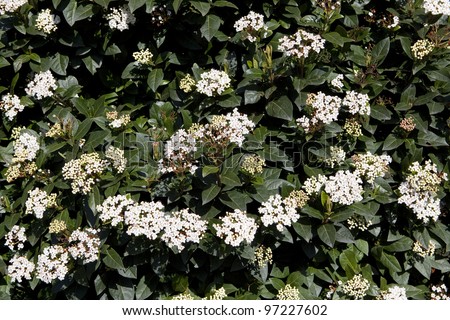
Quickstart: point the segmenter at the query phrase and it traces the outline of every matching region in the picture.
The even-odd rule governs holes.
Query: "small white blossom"
[[[223,300],[227,295],[225,290],[222,286],[221,288],[213,290],[212,295],[209,296],[208,300]]]
[[[435,47],[435,46],[430,40],[426,39],[422,40],[422,39],[414,43],[411,47],[411,52],[414,58],[418,60],[424,59],[427,55],[431,54]]]
[[[199,243],[207,229],[207,222],[198,215],[193,213],[190,213],[188,209],[184,209],[179,211],[171,213],[167,220],[161,238],[169,247],[176,247],[180,252],[185,248],[185,244],[190,242],[193,243]]]
[[[41,72],[35,75],[33,81],[29,82],[25,91],[29,95],[34,97],[39,100],[43,98],[53,96],[53,90],[57,89],[56,81],[51,72],[49,71]]]
[[[357,300],[359,299],[363,299],[370,287],[370,282],[366,279],[363,278],[361,274],[357,274],[359,275],[356,275],[351,279],[347,281],[342,285],[342,289],[345,294]]]
[[[0,0],[0,15],[4,15],[6,13],[12,13],[19,9],[22,6],[28,2],[28,0]]]
[[[201,79],[197,83],[197,91],[210,97],[222,94],[226,89],[230,87],[231,80],[226,72],[214,69],[209,70],[211,71],[203,72],[201,75]]]
[[[52,33],[52,32],[57,30],[57,25],[60,21],[60,18],[57,16],[52,14],[50,9],[44,9],[39,12],[36,19],[36,26],[35,24],[36,29],[45,33],[48,34]]]
[[[358,93],[354,91],[347,91],[345,97],[342,102],[342,105],[348,107],[348,111],[352,114],[370,115],[370,109],[369,96],[366,94]]]
[[[331,81],[331,85],[336,88],[338,89],[342,89],[344,87],[344,83],[342,82],[344,78],[343,74],[339,74]]]
[[[118,173],[123,173],[126,168],[127,160],[124,156],[124,151],[118,148],[116,148],[112,146],[108,146],[108,147],[105,153],[105,157],[111,162],[113,167],[117,170]]]
[[[427,257],[431,257],[434,256],[436,246],[434,242],[430,240],[428,243],[428,247],[427,248],[422,245],[419,241],[417,241],[413,244],[412,251],[419,256],[423,258]]]
[[[235,208],[234,212],[227,212],[225,216],[220,218],[221,222],[220,224],[214,224],[213,226],[217,232],[217,236],[223,239],[225,243],[230,245],[236,247],[244,243],[250,244],[253,240],[256,233],[258,227],[254,219],[247,216],[246,212]]]
[[[423,5],[424,10],[425,8],[425,12],[428,12],[434,15],[450,15],[450,1],[448,0],[424,0]]]
[[[279,290],[277,296],[276,295],[277,300],[300,300],[300,295],[299,291],[296,287],[292,287],[290,284],[286,284],[285,287]]]
[[[130,115],[126,114],[119,116],[119,113],[116,111],[110,111],[112,112],[107,112],[106,115],[107,120],[111,121],[109,124],[110,127],[114,129],[118,129],[126,126],[131,120]]]
[[[10,261],[10,265],[8,266],[7,273],[11,278],[11,281],[21,283],[23,278],[27,280],[31,280],[31,275],[35,268],[35,264],[27,259],[26,257],[15,255]]]
[[[117,196],[112,196],[105,199],[102,204],[96,207],[97,211],[100,213],[99,218],[104,223],[110,223],[114,227],[123,222],[124,220],[124,214],[128,207],[137,204],[127,196],[121,195],[115,195]]]
[[[394,286],[389,288],[385,291],[381,291],[378,297],[376,298],[379,300],[407,300],[406,292],[405,288],[400,287],[396,285]]]
[[[141,202],[138,204],[128,206],[124,214],[124,221],[127,226],[128,224],[127,234],[138,236],[143,235],[152,240],[156,239],[167,224],[166,216],[163,210],[164,207],[161,202]]]
[[[282,37],[279,41],[279,50],[284,53],[289,57],[295,57],[299,59],[308,57],[311,50],[318,53],[324,48],[325,40],[319,35],[315,35],[300,29],[294,35]]]
[[[0,111],[4,112],[5,117],[10,121],[11,121],[15,118],[18,113],[23,111],[24,110],[24,106],[22,105],[20,100],[18,96],[9,93],[5,95],[1,98],[0,105]]]
[[[14,225],[8,233],[6,234],[5,239],[5,245],[9,247],[10,250],[15,251],[19,250],[24,248],[24,243],[27,239],[25,235],[25,228],[17,225]]]
[[[250,11],[248,15],[241,18],[235,22],[234,27],[236,30],[236,32],[243,32],[245,38],[251,42],[255,42],[257,33],[262,30],[266,30],[267,29],[264,24],[264,15],[260,14]]]
[[[331,146],[330,149],[329,157],[325,158],[324,160],[325,164],[326,164],[332,168],[334,168],[336,164],[337,165],[338,165],[342,164],[345,160],[346,153],[343,148],[339,147]]]
[[[324,185],[324,189],[326,193],[330,196],[330,200],[334,203],[338,203],[342,205],[350,205],[363,199],[362,195],[363,191],[361,178],[355,173],[351,173],[350,171],[346,170],[347,171],[340,170],[333,176],[328,177],[328,178]]]
[[[442,181],[447,180],[447,176],[446,173],[439,173],[435,164],[434,164],[428,159],[422,167],[418,162],[414,162],[408,169],[409,172],[406,178],[406,180],[401,183],[398,189],[401,195],[398,200],[398,203],[404,204],[411,209],[416,214],[417,218],[422,220],[424,223],[428,223],[430,219],[436,222],[441,213],[440,204],[440,200],[437,196],[437,192]]]
[[[100,243],[100,239],[98,235],[98,230],[87,228],[86,230],[82,231],[78,229],[72,232],[68,240],[69,244],[68,251],[74,259],[82,259],[85,264],[98,260],[99,251]]]
[[[308,178],[304,183],[302,188],[305,190],[306,194],[310,196],[313,195],[317,195],[327,180],[326,176],[319,174],[319,175]]]
[[[433,285],[431,288],[431,292],[430,299],[433,300],[450,300],[450,296],[447,292],[447,288],[445,284],[440,284],[442,285]]]
[[[69,255],[67,251],[62,246],[58,245],[53,245],[44,249],[42,253],[38,257],[37,267],[36,270],[37,278],[45,283],[50,283],[56,279],[63,280],[68,272]]]
[[[389,165],[393,159],[387,155],[375,155],[368,151],[364,154],[356,154],[352,156],[353,164],[355,167],[355,173],[360,176],[365,178],[369,183],[373,184],[376,177],[383,177],[389,170]]]
[[[261,268],[273,262],[273,254],[271,248],[262,245],[255,249],[255,256],[254,260],[255,264]]]
[[[18,162],[32,161],[36,158],[38,150],[40,150],[40,146],[37,138],[33,135],[27,132],[21,131],[19,136],[13,141],[14,154],[13,158],[13,162],[17,163]]]
[[[129,7],[125,5],[119,8],[111,8],[110,13],[106,15],[106,19],[108,20],[108,24],[111,29],[116,29],[120,31],[124,31],[124,30],[128,29],[130,24],[133,25],[136,21],[134,14],[130,11]]]
[[[28,194],[28,198],[25,204],[26,208],[25,214],[34,214],[38,219],[42,219],[45,212],[48,208],[56,207],[56,193],[49,194],[43,190],[37,188],[34,189],[29,191]]]

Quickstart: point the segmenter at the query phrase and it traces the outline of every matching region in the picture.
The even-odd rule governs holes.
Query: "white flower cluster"
[[[302,188],[303,188],[308,196],[317,195],[322,187],[325,183],[327,181],[327,177],[323,175],[319,174],[320,175],[310,177],[305,181]]]
[[[126,127],[127,124],[131,121],[130,116],[131,115],[126,114],[119,116],[119,113],[116,111],[110,111],[112,112],[107,112],[106,115],[107,120],[111,121],[109,124],[110,127],[114,129],[118,129],[122,127]]]
[[[141,65],[151,65],[152,63],[152,61],[153,55],[149,49],[150,48],[146,48],[144,49],[140,49],[142,50],[133,53],[133,58]]]
[[[406,289],[402,287],[396,285],[392,287],[391,287],[384,291],[380,291],[380,293],[378,297],[377,296],[377,300],[407,300],[406,291]]]
[[[124,150],[111,146],[109,146],[106,151],[105,153],[105,157],[110,161],[114,169],[116,169],[118,173],[123,173],[126,168],[127,163],[127,159],[124,156]]]
[[[164,211],[163,212],[164,207],[161,202],[141,202],[128,207],[124,214],[124,221],[127,226],[128,224],[127,234],[138,236],[144,235],[151,240],[155,240],[166,225],[167,221]]]
[[[325,164],[334,169],[335,165],[339,165],[343,163],[345,161],[346,153],[343,148],[334,146],[331,146],[329,156],[324,159]]]
[[[23,278],[28,279],[26,280],[31,280],[31,275],[35,268],[35,264],[27,259],[26,257],[16,255],[10,260],[10,264],[7,269],[7,273],[11,278],[11,282],[16,282],[21,283]]]
[[[182,91],[186,93],[192,92],[195,88],[196,86],[196,82],[194,78],[189,74],[188,74],[180,80],[180,82],[179,86]]]
[[[408,169],[409,173],[406,178],[406,181],[402,182],[399,187],[399,191],[401,195],[398,200],[398,203],[404,204],[411,209],[416,214],[417,218],[422,220],[425,224],[431,220],[436,221],[441,213],[440,204],[440,200],[437,196],[437,192],[442,181],[447,179],[446,173],[439,173],[436,165],[431,162],[431,160],[427,160],[425,165],[421,166],[418,162],[414,162]]]
[[[57,89],[56,81],[51,72],[51,71],[47,70],[47,71],[36,74],[31,82],[29,82],[25,91],[29,95],[34,97],[39,100],[43,98],[53,96],[53,90]]]
[[[300,216],[297,212],[297,209],[302,207],[305,205],[309,198],[303,191],[295,191],[291,193],[292,194],[284,199],[279,194],[271,195],[267,201],[263,202],[258,210],[261,215],[262,213],[261,221],[265,227],[275,224],[277,229],[281,232],[286,227],[298,220]]]
[[[247,115],[238,112],[237,108],[235,108],[232,113],[229,113],[225,115],[217,116],[213,116],[210,124],[204,127],[210,130],[205,131],[205,136],[211,141],[221,142],[225,144],[234,143],[239,147],[241,147],[245,139],[245,135],[249,134],[254,127],[255,127],[255,123],[250,120]]]
[[[67,230],[67,225],[65,221],[57,219],[55,219],[49,223],[49,233],[57,234],[66,230]]]
[[[100,239],[98,235],[98,230],[88,228],[83,231],[78,229],[72,232],[68,240],[69,244],[68,251],[74,259],[82,259],[84,264],[92,262],[98,260],[99,251],[100,243]]]
[[[285,287],[279,290],[277,296],[276,295],[277,300],[300,300],[300,295],[299,291],[296,287],[292,287],[290,284],[286,284]]]
[[[197,167],[194,160],[194,154],[197,150],[197,140],[194,136],[183,129],[178,129],[168,142],[166,142],[164,153],[164,159],[159,160],[159,170],[162,174],[172,172],[183,172],[188,171],[193,174],[196,171]]]
[[[198,215],[194,213],[190,213],[188,209],[183,209],[176,212],[172,212],[167,219],[161,239],[170,247],[176,247],[181,252],[184,248],[186,243],[190,242],[195,243],[199,243],[207,229],[207,222]]]
[[[4,15],[6,13],[10,13],[14,12],[22,6],[28,2],[28,0],[0,0],[0,15]]]
[[[365,217],[362,216],[356,215],[347,219],[347,223],[349,227],[350,230],[354,229],[358,229],[361,231],[366,231],[372,225],[372,221],[368,220],[367,221]]]
[[[426,248],[418,241],[417,241],[413,244],[412,251],[419,256],[423,258],[427,257],[431,257],[434,256],[436,246],[433,241],[430,240],[428,243],[428,247]]]
[[[108,20],[108,24],[111,29],[116,29],[120,31],[124,31],[124,30],[128,29],[130,24],[133,25],[136,21],[136,19],[134,15],[130,10],[128,6],[123,6],[119,8],[111,8],[111,12],[106,15],[106,19]]]
[[[448,0],[424,0],[423,5],[424,10],[425,8],[425,12],[428,12],[434,15],[450,15],[450,1]]]
[[[411,52],[414,58],[418,60],[422,59],[428,55],[433,51],[435,47],[433,43],[430,40],[426,39],[421,39],[414,43],[411,47]]]
[[[358,299],[362,299],[366,294],[367,290],[369,290],[370,286],[370,282],[366,279],[364,279],[362,275],[358,274],[359,275],[356,275],[351,279],[347,281],[342,285],[342,289],[345,294],[358,300]]]
[[[209,70],[211,71],[203,72],[200,77],[202,78],[197,82],[197,91],[210,97],[222,94],[226,89],[230,87],[231,82],[230,78],[226,72],[214,69]]]
[[[208,300],[223,300],[227,295],[225,289],[226,288],[221,287],[221,288],[213,290],[212,294],[208,297]]]
[[[324,185],[324,189],[326,193],[330,196],[330,200],[334,203],[338,203],[342,205],[350,205],[356,202],[363,200],[362,194],[363,192],[362,181],[358,174],[351,172],[347,170],[340,170],[333,176],[328,177]]]
[[[392,19],[390,23],[386,25],[386,28],[390,29],[394,29],[395,28],[399,25],[400,20],[399,17],[394,15],[393,17],[392,15]]]
[[[38,254],[38,259],[36,271],[36,278],[46,283],[50,283],[56,279],[63,280],[68,272],[69,255],[67,251],[62,246],[58,245],[52,245],[52,246],[44,248],[43,252],[39,256]]]
[[[251,42],[255,42],[257,38],[256,37],[257,32],[267,29],[264,24],[264,15],[260,14],[250,11],[248,15],[241,18],[235,22],[234,27],[236,30],[236,32],[240,32],[244,31],[245,38]]]
[[[195,124],[187,131],[183,129],[179,129],[166,144],[164,152],[164,159],[159,160],[159,171],[162,173],[174,172],[176,173],[188,171],[194,173],[197,168],[195,160],[195,154],[199,147],[205,146],[209,147],[213,146],[214,151],[221,152],[228,147],[230,143],[234,143],[241,148],[246,136],[256,125],[244,114],[240,114],[235,108],[233,112],[225,115],[213,116],[210,123],[206,125]],[[222,156],[222,154],[216,156]]]
[[[310,117],[304,116],[296,120],[298,125],[302,127],[306,132],[314,131],[315,128],[321,125],[330,123],[337,120],[342,101],[340,97],[326,95],[322,92],[318,92],[317,94],[312,93],[308,94],[306,102],[307,107],[311,108]]]
[[[105,199],[102,204],[98,205],[96,208],[100,214],[99,216],[100,220],[104,223],[110,223],[114,227],[124,222],[124,216],[125,212],[129,206],[135,205],[135,201],[128,197],[130,196],[119,195],[111,196]]]
[[[24,248],[24,243],[27,239],[25,235],[25,228],[17,225],[14,225],[11,229],[5,236],[5,245],[9,247],[10,250],[15,251],[20,250]]]
[[[447,288],[445,284],[442,284],[438,286],[434,285],[431,288],[431,294],[430,296],[431,300],[450,300],[450,296],[447,293]]]
[[[1,98],[0,105],[0,111],[4,112],[5,117],[10,121],[11,121],[15,118],[18,113],[23,111],[24,110],[24,106],[22,105],[19,97],[15,95],[9,93],[5,95]]]
[[[62,170],[63,178],[66,180],[72,180],[71,185],[73,195],[79,193],[84,194],[89,193],[95,183],[97,177],[106,169],[108,165],[108,161],[100,159],[99,153],[95,153],[84,154],[78,159],[71,160],[65,164]]]
[[[56,201],[57,194],[55,193],[49,194],[45,191],[38,188],[28,191],[28,198],[25,204],[26,209],[24,214],[34,214],[38,219],[42,219],[44,214],[47,209],[52,208],[57,206]]]
[[[331,82],[331,84],[334,88],[341,89],[344,87],[344,83],[342,82],[344,78],[343,74],[338,74]]]
[[[184,292],[186,293],[181,293],[177,295],[171,297],[171,300],[185,301],[194,300],[194,298],[190,292]]]
[[[223,239],[225,243],[235,247],[237,247],[246,242],[249,244],[253,241],[258,227],[254,219],[247,216],[246,212],[235,208],[234,212],[227,212],[225,216],[220,218],[221,222],[220,224],[214,224],[213,226],[217,232],[217,236]]]
[[[273,262],[273,255],[272,251],[270,247],[266,247],[262,245],[255,249],[255,255],[254,262],[261,268]]]
[[[44,9],[39,12],[36,19],[36,23],[35,25],[36,29],[45,33],[48,34],[52,33],[52,32],[57,30],[57,25],[60,21],[60,18],[57,16],[52,14],[50,9]]]
[[[40,147],[37,137],[27,132],[21,130],[17,138],[13,141],[14,155],[12,159],[14,163],[21,162],[32,161],[37,157],[37,153],[40,149]]]
[[[244,156],[241,165],[240,170],[247,175],[252,176],[254,176],[263,172],[263,167],[265,164],[265,160],[261,157],[255,154],[250,154],[252,155],[248,155]]]
[[[359,93],[356,92],[352,90],[353,91],[347,91],[345,96],[342,102],[342,105],[348,107],[349,112],[352,114],[360,113],[358,114],[362,115],[370,115],[370,108],[369,97],[367,94]]]
[[[289,57],[295,57],[299,59],[308,57],[311,50],[318,53],[324,48],[325,40],[319,35],[315,35],[306,31],[299,29],[294,35],[282,37],[279,41],[279,50],[284,53]]]
[[[364,154],[356,154],[352,156],[353,164],[355,167],[355,173],[360,176],[365,178],[370,184],[374,183],[375,178],[379,177],[383,177],[389,170],[389,165],[392,161],[392,158],[388,155],[383,155],[379,156],[368,151]]]

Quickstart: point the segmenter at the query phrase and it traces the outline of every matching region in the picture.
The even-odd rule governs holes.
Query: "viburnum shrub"
[[[129,0],[0,0],[0,288],[0,298],[96,299],[448,299],[450,282],[449,146],[450,120],[450,0],[347,1],[323,0]]]

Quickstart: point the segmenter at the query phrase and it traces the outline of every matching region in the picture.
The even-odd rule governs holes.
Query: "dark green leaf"
[[[59,54],[61,53],[56,53],[54,57],[50,60],[50,66],[51,70],[60,75],[66,75],[66,71],[69,63],[69,57],[64,55]]]
[[[371,54],[371,58],[372,56],[371,62],[376,65],[379,65],[383,63],[389,52],[390,46],[390,39],[391,38],[387,37],[376,44],[373,48]]]
[[[285,96],[282,97],[276,100],[269,102],[266,107],[267,114],[273,117],[283,119],[288,121],[292,120],[293,116],[293,105],[289,98]]]
[[[214,199],[220,192],[221,188],[218,186],[214,184],[207,189],[203,191],[202,192],[202,205],[204,205],[208,203]]]
[[[106,255],[103,259],[103,261],[105,264],[107,266],[114,269],[124,269],[124,265],[120,256],[113,248],[108,248],[106,254]]]
[[[129,8],[131,12],[133,12],[141,7],[145,4],[146,4],[147,0],[129,0],[128,3]]]
[[[207,15],[204,23],[200,29],[202,35],[207,41],[211,41],[212,38],[216,35],[218,31],[220,26],[223,22],[218,16],[210,14],[211,15]]]
[[[318,227],[317,232],[319,237],[324,243],[330,247],[333,247],[336,239],[336,230],[333,224],[323,224]]]
[[[392,272],[401,272],[402,270],[401,266],[397,259],[395,256],[388,254],[383,251],[381,251],[380,262]]]
[[[158,69],[153,69],[150,73],[147,80],[147,83],[150,89],[154,92],[156,92],[156,91],[161,84],[163,83],[164,77],[164,73],[162,69],[156,68]]]
[[[322,35],[323,38],[328,41],[341,47],[343,47],[346,42],[352,42],[353,40],[349,38],[343,37],[337,32],[330,32]]]
[[[207,15],[211,7],[210,3],[201,1],[190,1],[191,5],[200,12],[202,16],[203,16]]]

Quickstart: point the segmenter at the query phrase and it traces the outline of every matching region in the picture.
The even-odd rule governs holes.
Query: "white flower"
[[[110,13],[106,15],[106,19],[108,20],[109,27],[112,29],[116,29],[120,31],[123,31],[129,28],[129,24],[133,25],[136,21],[134,14],[130,11],[129,7],[125,5],[119,8],[111,8],[111,9]]]
[[[164,207],[161,202],[141,202],[138,204],[128,206],[124,214],[124,221],[127,226],[128,224],[127,234],[138,236],[143,235],[151,240],[155,240],[167,224],[166,216],[163,210]]]
[[[57,89],[56,81],[51,72],[49,71],[41,72],[35,75],[33,81],[29,82],[25,91],[29,95],[34,97],[39,100],[43,98],[53,96],[53,90]]]
[[[97,153],[90,153],[81,155],[80,159],[75,159],[71,160],[64,165],[62,169],[63,178],[66,180],[72,180],[71,185],[73,195],[79,193],[85,194],[89,193],[95,183],[95,179],[107,168],[108,163],[106,160],[102,160]]]
[[[293,288],[290,284],[286,284],[285,287],[279,290],[277,296],[276,295],[277,300],[300,300],[300,294],[298,289],[294,287]]]
[[[448,0],[424,0],[423,5],[424,10],[425,8],[425,12],[428,12],[434,15],[450,15],[450,1]]]
[[[108,147],[105,153],[105,157],[109,160],[111,161],[112,165],[117,171],[119,173],[123,173],[126,168],[127,160],[124,156],[124,151],[118,148],[116,148],[112,146],[108,146]]]
[[[379,297],[377,297],[377,299],[382,300],[407,300],[406,292],[405,288],[400,287],[396,285],[392,287],[391,287],[386,291],[381,291]]]
[[[11,278],[11,282],[17,282],[21,283],[23,278],[28,279],[26,280],[31,280],[31,274],[34,270],[35,268],[35,264],[27,259],[26,257],[15,255],[10,261],[10,265],[8,266],[7,273]]]
[[[373,184],[376,177],[383,177],[389,170],[389,165],[393,159],[387,155],[375,155],[368,151],[364,154],[356,154],[352,156],[353,164],[355,167],[355,173],[360,176],[366,178],[367,182]]]
[[[311,50],[318,53],[324,48],[325,40],[319,35],[315,35],[300,29],[294,35],[282,37],[279,41],[279,50],[284,53],[289,57],[295,57],[299,59],[308,57]]]
[[[272,250],[270,247],[266,247],[262,245],[255,249],[255,254],[254,252],[255,257],[254,260],[255,264],[261,268],[273,262],[273,255]]]
[[[445,284],[438,285],[440,286],[433,285],[431,289],[431,297],[430,295],[431,300],[450,300],[450,296],[447,293],[447,288]]]
[[[251,130],[255,127],[255,123],[250,120],[247,115],[238,112],[237,108],[235,108],[232,113],[229,113],[224,116],[213,116],[210,124],[205,127],[209,130],[205,134],[209,140],[214,142],[227,144],[231,143],[235,143],[237,146],[241,147],[245,139],[245,135],[249,134]]]
[[[0,105],[0,110],[4,112],[5,117],[10,121],[11,121],[15,118],[18,113],[23,111],[24,110],[24,106],[22,105],[20,100],[18,96],[9,93],[5,95],[1,98]]]
[[[247,216],[246,212],[235,208],[234,212],[227,212],[225,216],[220,218],[221,222],[220,224],[214,224],[213,226],[217,232],[217,236],[223,239],[225,243],[230,245],[236,247],[246,242],[249,244],[253,241],[255,235],[258,227],[254,219]]]
[[[325,163],[333,169],[335,165],[339,165],[345,161],[346,152],[340,147],[331,146],[330,149],[330,154],[328,158],[327,156],[324,160]]]
[[[68,272],[69,255],[67,251],[62,246],[58,245],[52,245],[54,246],[46,247],[43,251],[43,253],[38,256],[37,268],[36,271],[38,279],[46,283],[50,283],[56,279],[63,280]]]
[[[97,211],[100,213],[99,218],[104,223],[110,223],[114,227],[123,222],[124,220],[124,214],[128,207],[137,204],[127,196],[121,195],[115,195],[117,196],[112,196],[105,199],[102,204],[96,207]]]
[[[141,65],[151,65],[152,63],[153,54],[152,54],[148,48],[146,48],[134,53],[133,54],[133,58]]]
[[[72,232],[68,240],[69,244],[68,251],[74,259],[83,259],[83,263],[87,263],[92,262],[98,260],[100,241],[98,234],[98,230],[87,228],[86,230],[82,231],[78,229]]]
[[[297,191],[290,194],[292,195],[284,199],[278,194],[270,196],[268,200],[262,203],[260,208],[258,210],[260,214],[262,214],[261,220],[264,226],[275,224],[279,231],[283,231],[285,226],[290,226],[299,219],[300,215],[297,213],[297,209],[303,207],[308,199],[308,196],[302,191]]]
[[[347,281],[342,285],[342,289],[345,294],[356,299],[363,299],[366,294],[367,290],[369,290],[370,286],[370,282],[366,279],[363,278],[362,275],[358,274],[359,275],[356,275],[351,279]]]
[[[422,39],[414,43],[411,47],[411,52],[414,58],[418,60],[420,60],[431,53],[434,50],[435,46],[430,40],[426,39],[422,40]]]
[[[366,94],[358,93],[354,91],[347,91],[345,97],[342,102],[342,105],[348,107],[351,114],[355,114],[358,113],[362,115],[370,115],[370,109],[369,96]]]
[[[25,228],[17,225],[14,225],[11,229],[5,236],[5,245],[9,247],[10,250],[15,251],[19,250],[24,248],[24,243],[27,239],[25,235]]]
[[[363,191],[361,178],[355,173],[351,173],[350,171],[346,170],[340,170],[333,176],[328,177],[328,178],[324,185],[324,189],[326,193],[330,196],[330,200],[334,203],[338,203],[344,205],[350,205],[363,199],[362,195]]]
[[[416,241],[413,245],[412,251],[416,254],[423,258],[428,256],[429,257],[435,256],[434,255],[436,247],[436,246],[433,241],[430,240],[428,243],[428,247],[426,248],[418,241]]]
[[[308,178],[304,183],[302,188],[305,190],[306,194],[310,196],[313,195],[317,195],[322,187],[325,183],[327,180],[326,176],[319,174],[319,175]]]
[[[42,219],[45,211],[49,208],[56,207],[56,193],[49,194],[43,190],[38,189],[40,188],[36,188],[29,191],[28,194],[28,198],[25,204],[26,208],[25,214],[34,214],[38,219]]]
[[[223,300],[227,295],[225,290],[222,286],[221,288],[213,290],[213,294],[210,296],[208,300]]]
[[[204,72],[201,74],[201,78],[197,84],[197,91],[210,97],[222,94],[226,89],[230,87],[231,80],[226,72],[213,69],[209,70],[211,71]]]
[[[40,146],[38,140],[35,136],[30,134],[31,133],[21,131],[19,136],[15,139],[13,143],[14,151],[13,162],[19,162],[32,161],[37,157],[37,153],[40,149]]]
[[[411,209],[416,214],[417,218],[422,220],[425,224],[431,219],[436,222],[441,213],[440,206],[440,200],[437,196],[437,192],[442,181],[447,180],[447,175],[444,173],[439,173],[435,164],[434,164],[428,159],[422,167],[418,162],[414,162],[408,169],[409,173],[406,178],[406,181],[402,182],[398,189],[401,195],[398,200],[398,203],[404,204]]]
[[[240,32],[244,31],[244,37],[251,42],[256,41],[256,34],[261,30],[265,30],[267,29],[264,24],[264,15],[260,14],[250,11],[248,15],[241,18],[235,22],[234,27],[236,30],[236,32]]]
[[[344,87],[344,83],[342,82],[344,78],[343,74],[339,74],[331,81],[331,85],[336,88],[339,89],[343,88]]]
[[[186,243],[190,242],[195,243],[199,243],[207,229],[207,222],[198,215],[193,213],[190,213],[188,209],[184,209],[179,211],[171,213],[166,222],[161,238],[169,247],[176,247],[181,252],[184,248]]]
[[[392,23],[386,26],[386,28],[391,29],[393,29],[398,26],[398,25],[400,21],[399,17],[397,16],[393,16],[392,19]]]
[[[57,30],[57,25],[60,21],[59,17],[52,14],[50,9],[44,9],[39,12],[36,19],[36,24],[35,26],[37,30],[42,31],[47,34],[49,34]]]
[[[0,0],[0,15],[4,15],[6,13],[10,13],[14,12],[20,8],[22,6],[28,2],[28,0]]]

